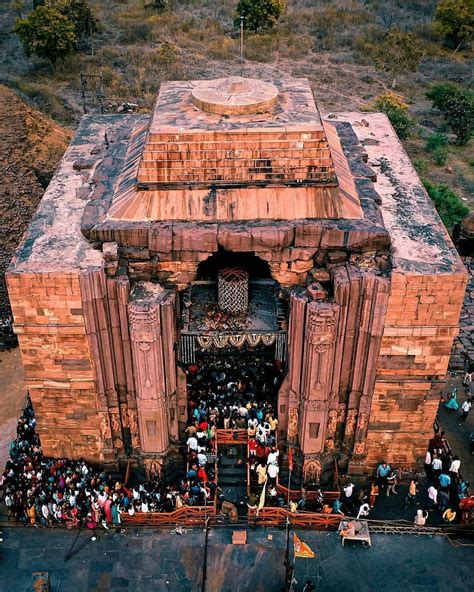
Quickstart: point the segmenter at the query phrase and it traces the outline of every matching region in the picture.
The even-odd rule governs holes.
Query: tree
[[[281,15],[285,7],[285,0],[239,0],[236,11],[238,15],[234,22],[235,26],[240,26],[240,17],[244,16],[244,25],[245,29],[250,30],[257,34],[259,29],[269,29],[273,27]]]
[[[152,1],[146,4],[145,3],[145,8],[152,8],[156,10],[158,12],[164,12],[168,10],[169,6],[169,0],[152,0]]]
[[[416,72],[423,54],[423,50],[420,43],[414,37],[412,33],[404,33],[396,28],[394,28],[389,31],[381,45],[377,48],[374,57],[375,65],[378,70],[387,71],[393,75],[392,88],[395,88],[397,75],[405,71],[409,71]]]
[[[406,139],[409,135],[413,123],[408,114],[408,105],[403,101],[402,97],[393,92],[389,92],[375,98],[373,102],[368,105],[367,110],[372,111],[381,112],[386,114],[398,135],[402,139]]]
[[[48,59],[54,64],[58,59],[62,59],[72,52],[76,43],[75,27],[66,17],[56,10],[48,6],[40,5],[29,13],[25,18],[17,20],[13,31],[18,35],[22,43],[27,56],[35,55],[39,57]]]
[[[474,32],[474,0],[441,0],[438,4],[434,15],[435,26],[438,31],[445,36],[445,41],[448,46],[457,48],[464,42],[468,42],[473,38]]]
[[[445,110],[443,114],[445,119],[456,137],[456,144],[462,146],[468,143],[472,135],[474,128],[474,101],[465,93],[460,95],[455,95],[447,99]]]
[[[97,22],[86,0],[46,0],[45,5],[57,11],[67,18],[73,24],[76,37],[79,38],[94,32],[98,30]]]
[[[433,101],[433,107],[440,110],[443,117],[456,137],[456,143],[459,145],[466,145],[474,131],[474,93],[459,86],[452,82],[434,84],[425,96]]]
[[[463,204],[459,197],[450,187],[445,184],[440,184],[436,185],[423,178],[423,183],[435,206],[446,228],[452,233],[454,225],[460,222],[469,212],[469,208]]]
[[[437,83],[432,85],[430,89],[426,93],[426,97],[432,100],[433,107],[441,111],[444,111],[446,104],[447,100],[451,97],[459,93],[463,93],[463,89],[458,85],[452,82],[445,82],[441,83]]]

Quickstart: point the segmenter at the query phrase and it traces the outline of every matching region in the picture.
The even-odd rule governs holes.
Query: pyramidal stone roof
[[[255,184],[259,185],[300,183],[337,186],[337,179],[330,150],[319,112],[316,107],[308,82],[301,80],[289,81],[279,89],[274,85],[256,80],[232,77],[208,81],[168,82],[162,84],[150,123],[138,172],[138,184],[140,189],[189,185],[195,186]]]
[[[258,220],[335,219],[359,219],[364,217],[356,182],[338,132],[330,121],[323,122],[314,100],[308,79],[281,79],[272,83],[236,77],[211,81],[176,81],[162,83],[152,115],[149,119],[141,118],[123,141],[124,153],[103,171],[113,189],[105,201],[96,190],[84,213],[84,228],[122,228],[124,224],[176,221],[191,222],[234,222]]]

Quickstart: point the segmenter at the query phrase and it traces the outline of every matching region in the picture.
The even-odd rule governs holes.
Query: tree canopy
[[[240,26],[240,17],[244,16],[244,28],[256,33],[261,29],[269,29],[273,27],[281,15],[285,7],[285,0],[239,0],[236,11],[237,16],[234,22],[235,26]]]
[[[436,29],[445,36],[446,43],[452,47],[456,47],[464,42],[472,40],[474,33],[474,0],[441,0],[437,6],[434,19]]]
[[[62,59],[72,52],[76,43],[75,25],[68,18],[52,7],[44,5],[40,5],[23,18],[16,21],[14,30],[18,35],[21,41],[27,56],[35,55],[39,57],[48,59],[54,64],[58,59]]]
[[[374,60],[377,69],[390,72],[393,76],[392,88],[396,87],[396,76],[405,71],[409,71],[416,72],[423,54],[423,50],[420,42],[416,40],[412,33],[404,33],[396,28],[392,28],[375,52]]]
[[[440,110],[443,117],[456,137],[456,144],[465,146],[471,137],[474,130],[474,94],[472,91],[465,89],[454,83],[450,82],[434,84],[426,94],[427,98],[431,99],[434,107]]]

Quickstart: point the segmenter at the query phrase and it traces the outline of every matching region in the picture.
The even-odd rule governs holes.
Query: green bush
[[[386,114],[398,135],[402,139],[406,139],[410,134],[413,123],[408,114],[408,105],[404,102],[400,96],[393,92],[390,92],[376,97],[372,103],[368,105],[367,109],[371,111],[378,111]]]
[[[449,153],[449,149],[445,146],[439,146],[434,149],[433,149],[431,154],[433,160],[437,165],[441,166],[445,164],[447,160]]]
[[[440,33],[445,35],[446,44],[452,47],[456,47],[464,42],[468,42],[474,37],[474,4],[473,0],[440,0],[437,6],[435,14],[435,26]]]
[[[29,13],[24,19],[17,19],[14,30],[21,40],[26,56],[36,55],[41,58],[49,59],[53,64],[59,59],[63,59],[74,50],[76,44],[75,25],[59,12],[48,6],[40,5]]]
[[[445,109],[447,100],[451,97],[455,95],[463,92],[463,89],[457,84],[453,82],[445,82],[433,84],[430,88],[426,93],[426,97],[432,101],[433,107],[441,111]]]
[[[441,183],[436,185],[432,183],[427,179],[423,179],[423,183],[435,206],[446,228],[452,233],[454,225],[460,222],[469,212],[469,208],[463,204],[459,197],[448,185]]]
[[[440,110],[445,120],[456,137],[456,143],[459,145],[466,145],[472,135],[474,128],[474,93],[453,83],[449,82],[445,83],[434,84],[426,94],[427,97],[432,100],[434,107]]]
[[[432,160],[438,165],[445,165],[449,152],[447,147],[448,139],[445,134],[441,133],[433,133],[427,138],[426,143],[426,147],[427,151],[431,153]]]
[[[427,138],[426,143],[426,149],[430,152],[432,152],[438,148],[446,146],[448,142],[446,135],[441,133],[433,133]]]
[[[423,175],[427,173],[428,171],[428,165],[427,161],[423,158],[421,157],[417,157],[419,158],[416,158],[412,161],[415,168],[415,169],[419,175]]]
[[[237,15],[234,22],[234,26],[240,27],[240,23],[241,17],[244,17],[244,29],[257,33],[259,29],[269,29],[273,27],[280,17],[285,7],[285,0],[239,0],[236,10]]]

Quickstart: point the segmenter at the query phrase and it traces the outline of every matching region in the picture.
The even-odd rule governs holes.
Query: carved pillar
[[[365,272],[363,276],[362,289],[362,302],[356,352],[354,360],[354,372],[352,378],[352,387],[348,404],[349,410],[347,414],[345,430],[345,443],[352,456],[349,467],[351,473],[357,473],[362,471],[365,456],[366,438],[373,392],[376,376],[376,365],[380,349],[381,341],[390,288],[390,282],[388,278]]]
[[[288,337],[288,359],[289,369],[287,377],[288,381],[288,388],[287,407],[285,411],[287,422],[286,438],[288,444],[294,447],[299,446],[299,418],[301,377],[303,362],[305,318],[308,297],[301,288],[295,288],[290,295],[290,307]],[[279,404],[285,404],[279,397]]]
[[[316,302],[310,302],[307,306],[305,341],[301,387],[300,428],[300,439],[301,449],[305,456],[305,464],[304,468],[305,476],[308,472],[307,454],[312,455],[323,452],[326,442],[328,406],[331,393],[335,337],[337,329],[338,315],[338,305],[330,303]],[[308,457],[314,464],[315,458]],[[331,442],[326,443],[331,446]]]
[[[130,334],[134,369],[138,422],[142,452],[162,455],[167,451],[169,444],[169,419],[167,406],[168,400],[166,384],[165,358],[167,351],[163,345],[163,339],[168,339],[173,343],[173,335],[162,335],[161,305],[170,296],[170,291],[163,289],[160,285],[149,282],[140,282],[135,285],[130,297],[129,308]]]

